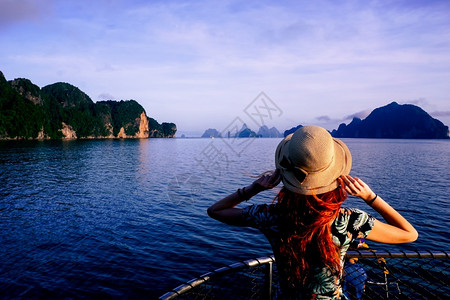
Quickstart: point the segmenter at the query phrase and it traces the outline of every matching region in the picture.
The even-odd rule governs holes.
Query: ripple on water
[[[238,261],[271,254],[270,245],[255,229],[226,226],[207,217],[206,210],[209,205],[240,187],[253,181],[249,174],[255,175],[273,168],[273,151],[278,143],[277,139],[256,139],[240,157],[214,139],[216,147],[222,149],[227,156],[226,163],[201,164],[205,158],[203,150],[212,142],[206,139],[172,140],[155,139],[131,141],[86,141],[0,144],[0,232],[2,265],[0,263],[0,295],[31,298],[98,298],[105,297],[128,298],[153,298],[185,281],[213,269]],[[449,206],[448,200],[450,181],[448,170],[450,150],[446,141],[419,142],[415,141],[361,140],[345,140],[352,152],[354,161],[352,174],[361,177],[378,193],[408,218],[417,228],[420,234],[418,242],[408,245],[387,247],[406,250],[448,250],[449,243],[447,238]],[[376,214],[358,199],[349,198],[345,205],[360,208]],[[271,202],[274,194],[267,193],[245,204]]]

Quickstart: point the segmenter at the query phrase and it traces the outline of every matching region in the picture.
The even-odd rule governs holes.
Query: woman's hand
[[[276,186],[280,183],[281,179],[281,175],[279,170],[277,168],[274,172],[266,173],[253,182],[252,187],[257,190],[261,191],[274,188]]]
[[[227,224],[241,226],[247,226],[247,221],[243,218],[241,209],[234,207],[244,200],[247,200],[264,190],[271,189],[280,183],[281,177],[279,170],[275,170],[274,172],[264,174],[256,180],[250,185],[237,191],[210,206],[207,211],[208,215],[213,218]]]
[[[374,221],[374,225],[370,233],[368,234],[367,239],[372,240],[377,242],[394,244],[412,242],[418,238],[418,234],[414,227],[399,213],[381,198],[374,193],[367,184],[357,177],[352,177],[348,175],[342,175],[339,179],[340,183],[350,195],[360,197],[384,218],[387,224],[376,220]]]
[[[351,195],[359,197],[365,201],[365,202],[369,202],[370,201],[376,197],[376,195],[370,188],[367,184],[360,179],[356,177],[353,177],[349,175],[342,175],[339,179],[341,185],[344,186],[345,190]]]

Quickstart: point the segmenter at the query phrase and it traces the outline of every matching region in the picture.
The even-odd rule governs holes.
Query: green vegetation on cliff
[[[51,120],[58,120],[58,125],[62,122],[70,125],[76,133],[78,137],[103,136],[107,136],[107,132],[101,118],[99,117],[104,109],[98,106],[83,92],[77,88],[67,83],[55,83],[42,88],[42,95],[44,99],[44,102],[49,104],[45,107],[51,111]]]
[[[45,113],[43,108],[35,104],[18,93],[4,77],[0,71],[0,138],[11,136],[13,137],[20,136],[35,138],[37,138],[40,131],[46,123]]]
[[[162,125],[163,138],[164,137],[174,137],[176,133],[177,129],[175,124],[173,123],[167,123],[163,122]]]
[[[123,100],[118,102],[116,101],[109,100],[96,103],[110,108],[110,112],[112,121],[113,131],[113,135],[116,137],[120,130],[120,128],[124,127],[125,133],[130,136],[135,135],[139,128],[139,124],[136,126],[127,126],[130,122],[130,120],[134,120],[138,116],[144,111],[143,107],[139,103],[134,100],[124,101]]]
[[[149,117],[149,133],[150,137],[156,138],[167,137],[174,137],[176,133],[177,129],[175,124],[173,123],[168,123],[162,122],[164,123],[160,124],[154,119]]]
[[[139,132],[141,114],[146,111],[136,100],[120,101],[103,101],[94,103],[89,96],[76,87],[68,83],[56,83],[40,88],[27,79],[20,78],[8,82],[0,71],[0,139],[11,138],[30,138],[34,139],[41,138],[59,139],[63,137],[63,123],[74,131],[79,138],[117,137],[122,127],[127,137],[133,137]],[[148,118],[150,137],[173,137],[177,131],[174,123],[166,123],[160,124],[152,118]]]

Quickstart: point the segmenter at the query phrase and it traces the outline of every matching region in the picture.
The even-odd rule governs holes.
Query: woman
[[[276,171],[263,175],[250,185],[241,189],[208,207],[209,216],[226,224],[258,228],[267,237],[272,247],[280,276],[281,299],[335,299],[344,298],[341,287],[342,268],[343,260],[350,243],[358,237],[378,242],[396,244],[416,241],[418,235],[413,226],[360,179],[349,175],[352,162],[350,151],[343,142],[332,137],[325,129],[315,126],[304,126],[280,142],[275,153]],[[264,190],[274,188],[281,180],[284,186],[276,197],[276,203],[269,205],[252,205],[242,209],[234,207]],[[348,194],[359,197],[382,216],[386,223],[377,220],[363,211],[355,209],[340,208]]]

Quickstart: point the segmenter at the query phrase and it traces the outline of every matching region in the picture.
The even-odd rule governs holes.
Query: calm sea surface
[[[253,229],[228,227],[207,217],[206,210],[210,204],[254,180],[251,176],[274,168],[273,158],[278,139],[233,140],[209,139],[150,139],[146,140],[106,140],[34,142],[0,142],[0,298],[97,298],[101,296],[113,298],[155,298],[185,281],[226,264],[272,254],[270,247],[262,235]],[[450,140],[388,140],[344,139],[352,152],[354,161],[352,175],[361,177],[378,193],[410,220],[419,231],[419,241],[406,245],[389,246],[371,244],[371,246],[389,250],[414,250],[449,251]],[[345,205],[364,209],[377,216],[375,212],[358,199],[349,197]],[[254,203],[270,202],[276,191],[267,191],[250,201]]]

